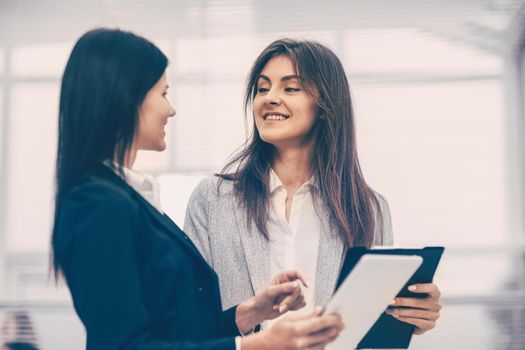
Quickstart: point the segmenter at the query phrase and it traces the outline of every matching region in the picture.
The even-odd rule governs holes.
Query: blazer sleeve
[[[184,231],[192,240],[210,266],[213,266],[212,256],[211,252],[209,230],[209,221],[211,206],[213,199],[217,194],[214,190],[214,182],[212,177],[209,177],[202,180],[194,190],[189,200],[186,212],[184,226]]]
[[[103,350],[108,349],[185,350],[218,350],[235,349],[234,337],[196,343],[192,342],[169,342],[156,339],[152,336],[152,326],[141,295],[141,283],[137,256],[140,207],[128,197],[118,191],[94,186],[88,186],[72,193],[63,206],[60,223],[60,231],[66,243],[67,251],[64,267],[64,272],[74,300],[75,307],[86,328],[88,338],[87,349]]]
[[[381,245],[388,246],[393,245],[393,232],[391,219],[391,215],[390,211],[389,206],[385,198],[380,194],[376,192],[375,194],[379,204],[379,208],[381,216],[377,215],[377,218],[380,225],[377,225],[374,236],[374,245]]]

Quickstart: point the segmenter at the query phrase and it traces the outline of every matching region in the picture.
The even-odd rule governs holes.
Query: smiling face
[[[288,146],[300,146],[309,144],[310,140],[309,136],[317,117],[318,111],[316,98],[308,94],[301,85],[292,61],[288,56],[280,55],[269,60],[259,75],[256,94],[253,101],[253,109],[256,126],[262,140],[277,147]]]
[[[168,87],[165,72],[157,83],[149,90],[144,100],[139,109],[139,118],[138,127],[134,143],[137,150],[151,150],[162,151],[167,147],[164,139],[166,134],[164,129],[168,121],[168,118],[175,115],[175,111],[167,99],[167,93]]]

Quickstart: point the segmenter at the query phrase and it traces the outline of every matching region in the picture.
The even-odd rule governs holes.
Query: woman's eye
[[[264,93],[269,91],[269,89],[267,88],[260,87],[257,89],[258,93]]]
[[[284,91],[289,92],[297,92],[301,90],[300,88],[288,87],[284,89],[286,90]]]

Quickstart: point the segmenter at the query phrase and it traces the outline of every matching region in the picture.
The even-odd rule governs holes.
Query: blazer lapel
[[[208,263],[205,260],[191,240],[167,215],[161,213],[143,198],[139,195],[139,200],[142,201],[144,207],[156,221],[162,225],[172,236],[185,246],[199,259],[201,260],[209,267]]]
[[[114,171],[110,169],[104,164],[100,164],[96,169],[100,175],[109,179],[117,183],[124,189],[134,195],[135,197],[156,221],[163,226],[170,235],[185,246],[199,259],[204,262],[209,269],[213,271],[212,269],[189,238],[166,214],[162,214],[130,186],[120,177],[114,173]]]
[[[244,254],[254,294],[255,294],[267,287],[270,281],[270,249],[268,240],[259,232],[254,223],[248,225],[246,213],[237,203],[234,208],[234,213],[237,224],[238,231]]]
[[[315,206],[321,222],[322,228],[319,239],[319,243],[318,258],[316,276],[316,285],[314,299],[316,305],[324,306],[330,299],[335,289],[342,263],[345,250],[345,246],[336,229],[330,223],[330,215],[326,207],[318,196],[313,196]]]
[[[319,240],[317,271],[316,272],[316,288],[314,299],[316,305],[325,305],[330,299],[335,289],[342,263],[345,250],[345,246],[338,233],[330,224],[330,216],[328,211],[318,196],[314,196],[315,206],[318,212],[322,227]],[[238,231],[254,294],[262,290],[267,287],[271,279],[270,264],[270,250],[269,243],[258,230],[253,222],[248,226],[247,217],[243,208],[235,204],[234,211]]]

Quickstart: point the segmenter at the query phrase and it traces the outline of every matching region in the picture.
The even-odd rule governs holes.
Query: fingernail
[[[412,285],[408,287],[408,290],[411,291],[412,291],[412,292],[417,290],[417,286],[416,285]]]
[[[287,305],[281,305],[279,308],[279,312],[282,313],[286,311],[287,307]]]
[[[391,305],[395,305],[396,303],[396,299],[393,299],[391,303]]]
[[[273,308],[273,310],[278,310],[279,309],[279,305],[274,305]]]

